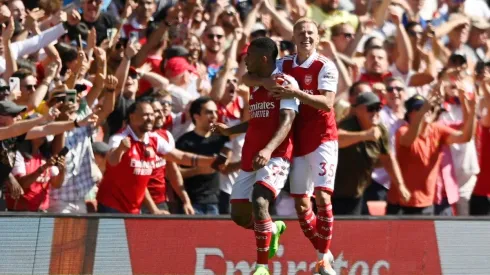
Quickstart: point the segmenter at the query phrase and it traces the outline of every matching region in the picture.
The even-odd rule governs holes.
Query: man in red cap
[[[166,89],[172,96],[173,105],[174,112],[182,112],[189,103],[199,97],[200,95],[195,84],[194,77],[197,77],[197,70],[183,57],[173,57],[166,61],[164,68],[164,75],[169,81],[170,85]]]

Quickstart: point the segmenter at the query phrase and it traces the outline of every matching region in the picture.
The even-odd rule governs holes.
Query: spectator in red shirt
[[[12,172],[24,190],[24,195],[19,198],[14,200],[11,196],[6,196],[7,207],[9,211],[31,211],[35,212],[40,211],[44,212],[48,209],[49,203],[49,192],[50,188],[58,188],[62,185],[65,175],[64,156],[51,156],[51,147],[46,137],[30,140],[26,140],[19,146],[19,150],[16,154],[15,163]]]
[[[162,213],[155,204],[147,188],[156,160],[157,154],[162,156],[167,160],[190,166],[197,166],[210,167],[216,157],[207,157],[183,152],[175,149],[173,139],[166,140],[152,132],[154,121],[154,111],[149,100],[137,100],[128,110],[128,126],[112,137],[109,144],[112,148],[108,156],[108,165],[97,194],[98,212],[105,213],[130,213],[139,214],[143,201],[153,214],[158,214]]]

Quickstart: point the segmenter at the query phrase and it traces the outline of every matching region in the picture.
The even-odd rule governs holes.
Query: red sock
[[[256,240],[257,250],[257,264],[261,264],[266,265],[268,264],[269,248],[272,235],[272,219],[266,219],[268,220],[255,221],[255,225],[254,228]]]
[[[332,209],[332,205],[330,204],[325,205],[317,206],[318,212],[317,222],[318,242],[318,246],[317,248],[320,253],[327,253],[329,249],[332,237],[333,221],[334,221]]]
[[[318,240],[317,231],[317,218],[311,208],[300,214],[298,214],[299,221],[302,231],[303,229],[304,234],[310,241],[313,245],[315,249],[319,249],[317,247]]]

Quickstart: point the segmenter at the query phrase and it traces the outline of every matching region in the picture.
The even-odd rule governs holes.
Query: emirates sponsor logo
[[[206,248],[196,248],[196,264],[194,274],[200,274],[213,275],[218,273],[206,266],[206,260],[208,257],[212,258],[217,257],[226,263],[226,275],[238,274],[252,274],[255,269],[255,262],[240,261],[236,263],[232,261],[227,260],[225,254],[221,249],[212,247]],[[335,260],[333,267],[337,274],[341,274],[356,275],[356,274],[371,275],[390,274],[390,263],[385,260],[377,260],[371,266],[367,261],[359,259],[352,261],[345,260],[343,250]],[[316,261],[307,262],[305,261],[280,261],[285,252],[285,247],[280,245],[276,254],[277,261],[271,261],[269,266],[271,267],[270,275],[297,274],[302,274],[306,272],[311,272],[315,269]]]
[[[270,116],[270,110],[275,108],[275,103],[273,102],[257,102],[259,103],[251,104],[249,107],[250,114],[251,118],[265,118]]]
[[[314,91],[310,89],[303,89],[302,91],[305,93],[312,95],[314,94]]]
[[[312,75],[308,75],[310,74],[306,75],[305,76],[304,81],[306,85],[310,85],[312,82]]]

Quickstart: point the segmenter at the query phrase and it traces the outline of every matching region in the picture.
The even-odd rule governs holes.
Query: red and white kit
[[[248,124],[248,128],[245,137],[245,141],[242,152],[241,170],[232,190],[231,198],[231,202],[250,201],[254,184],[262,184],[273,192],[276,197],[284,186],[288,176],[293,150],[292,131],[272,154],[269,163],[259,170],[254,171],[252,163],[255,156],[266,146],[278,129],[281,109],[289,109],[298,112],[299,103],[297,99],[277,99],[273,97],[271,92],[262,87],[251,87],[249,103],[250,117]],[[297,87],[297,82],[290,76],[284,75],[284,79],[288,82]],[[276,69],[275,73],[280,73]]]
[[[165,177],[166,165],[166,160],[161,156],[157,154],[155,164],[152,175],[148,183],[148,189],[152,197],[153,201],[157,204],[165,202],[167,200],[166,191],[167,185]],[[173,138],[170,132],[164,129],[159,129],[153,132],[160,136],[169,143],[172,148],[176,146]]]
[[[170,135],[168,141],[163,138],[158,134],[150,132],[145,134],[143,140],[139,140],[129,126],[110,138],[109,144],[111,148],[117,148],[122,140],[129,136],[131,141],[131,145],[128,151],[122,156],[120,163],[115,166],[108,165],[97,194],[97,201],[107,207],[115,209],[124,213],[128,213],[139,214],[147,186],[157,162],[157,154],[164,155],[168,153],[174,149],[174,141]]]
[[[338,139],[337,128],[333,109],[329,112],[315,108],[302,103],[299,108],[299,113],[295,120],[294,131],[294,153],[293,166],[291,172],[291,192],[292,196],[304,197],[312,195],[314,188],[333,192],[338,158]],[[277,68],[281,71],[294,77],[298,83],[299,87],[303,92],[314,95],[321,95],[320,89],[336,93],[338,83],[338,71],[334,63],[316,52],[300,65],[297,64],[297,55],[284,57],[277,62]]]

